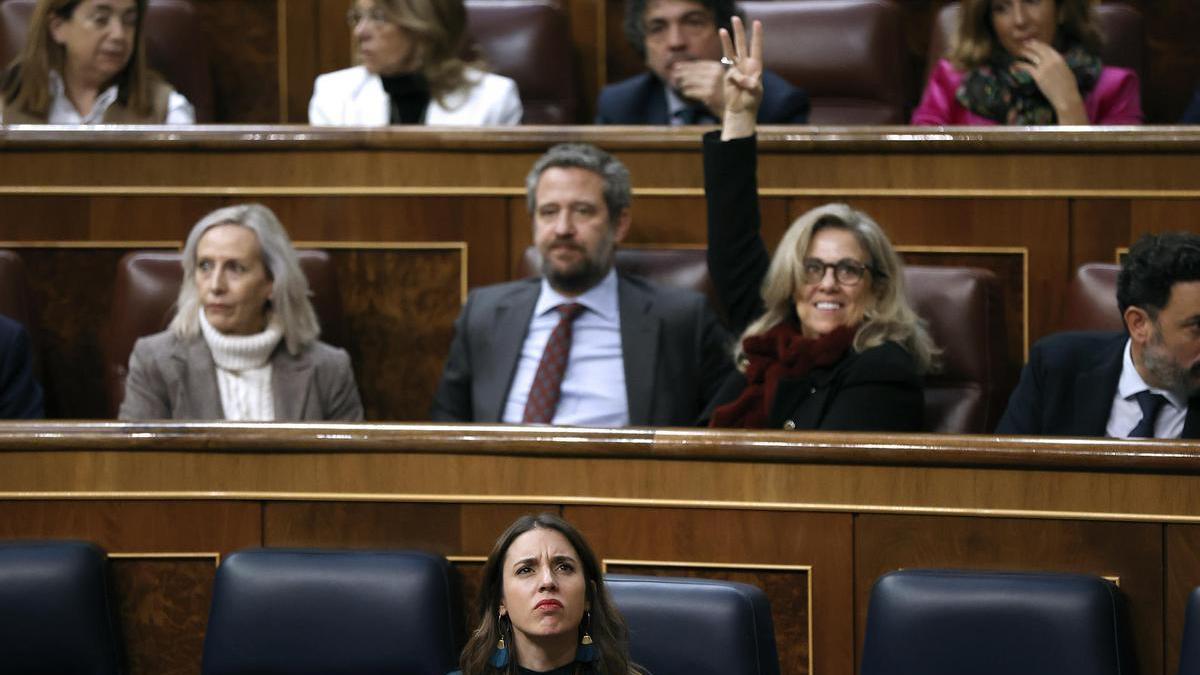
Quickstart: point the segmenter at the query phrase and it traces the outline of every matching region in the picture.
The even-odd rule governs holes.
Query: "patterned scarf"
[[[858,327],[842,326],[825,335],[814,338],[804,337],[796,324],[784,321],[763,334],[744,338],[742,345],[748,363],[745,370],[746,386],[737,399],[714,410],[710,422],[710,428],[766,428],[781,380],[801,380],[815,368],[829,366],[839,361],[850,347]]]
[[[956,92],[956,98],[965,107],[974,113],[1002,124],[1013,125],[1053,125],[1057,123],[1056,112],[1028,73],[1012,68],[1016,60],[1004,50],[999,50],[991,64],[981,66],[969,72]],[[1098,81],[1102,66],[1100,59],[1078,44],[1064,51],[1063,57],[1074,75],[1082,96],[1086,98]]]

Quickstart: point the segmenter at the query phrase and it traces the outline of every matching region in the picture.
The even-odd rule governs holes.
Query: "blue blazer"
[[[1000,434],[1077,436],[1104,437],[1123,365],[1124,348],[1128,336],[1123,332],[1099,332],[1058,333],[1039,340],[1031,350],[1029,359],[996,430]],[[1190,400],[1182,438],[1200,438],[1200,395]]]
[[[652,72],[648,71],[620,82],[605,86],[599,95],[595,124],[642,125],[670,125],[666,96],[662,82]],[[757,117],[758,124],[807,124],[810,105],[806,92],[769,70],[763,72],[764,95]]]
[[[32,356],[28,336],[22,324],[0,315],[0,418],[11,419],[32,419],[44,417],[42,389],[33,377]]]

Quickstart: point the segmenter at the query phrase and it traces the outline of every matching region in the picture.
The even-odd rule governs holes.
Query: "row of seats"
[[[905,124],[906,112],[914,87],[908,72],[902,15],[898,4],[889,0],[749,0],[740,3],[749,20],[761,19],[775,38],[766,41],[765,65],[808,91],[812,105],[812,124]],[[467,0],[469,35],[492,70],[516,80],[524,106],[526,124],[567,124],[578,120],[580,91],[564,9],[550,0]],[[214,85],[207,51],[195,28],[198,19],[188,0],[150,0],[145,22],[149,63],[162,72],[195,106],[197,122],[214,121]],[[1144,64],[1143,20],[1140,12],[1126,4],[1104,3],[1097,8],[1106,43],[1101,59],[1107,64],[1130,68],[1142,75]],[[0,62],[9,63],[23,45],[35,0],[8,0],[0,5]],[[930,68],[945,51],[959,21],[960,5],[954,1],[941,9],[933,25],[928,52]]]
[[[926,414],[929,431],[948,433],[990,433],[1002,411],[1016,371],[1008,356],[1005,321],[998,280],[990,271],[972,268],[908,266],[905,271],[910,300],[929,326],[936,343],[944,349],[942,370],[927,379]],[[165,329],[182,279],[179,252],[139,251],[126,254],[118,265],[109,323],[104,332],[104,373],[110,413],[114,416],[123,396],[129,355],[136,339]],[[617,251],[616,265],[622,272],[640,275],[663,285],[691,288],[707,294],[715,308],[718,304],[709,281],[704,249],[621,248]],[[1089,264],[1081,268],[1065,304],[1068,311],[1066,329],[1121,329],[1115,298],[1117,265]],[[323,340],[344,347],[342,309],[334,265],[326,252],[318,250],[300,250],[300,262],[313,290],[313,301],[323,328]],[[10,251],[0,251],[0,312],[27,324],[30,316],[21,259]],[[531,246],[524,256],[526,274],[537,274],[537,252]]]
[[[450,564],[440,556],[415,551],[354,551],[307,549],[252,549],[231,554],[217,570],[201,668],[205,675],[246,675],[257,673],[397,672],[440,675],[456,667],[458,644],[455,581]],[[859,675],[1010,675],[1117,675],[1132,671],[1126,611],[1117,586],[1104,578],[1078,574],[916,569],[885,573],[872,588]],[[119,673],[121,657],[103,550],[84,542],[7,542],[0,549],[0,660],[6,672]],[[780,671],[770,605],[762,591],[752,585],[700,579],[609,575],[604,582],[629,625],[631,658],[657,675],[777,675]],[[1188,603],[1180,675],[1200,670],[1200,589],[1194,590]]]
[[[456,668],[462,633],[457,578],[444,557],[417,551],[355,551],[308,549],[251,549],[232,554],[218,567],[204,645],[202,668],[204,675],[379,673],[442,675]],[[114,599],[110,594],[104,552],[89,542],[42,541],[0,543],[0,668],[3,672],[106,675],[122,672]],[[780,675],[769,601],[759,588],[746,584],[698,579],[610,575],[605,578],[613,600],[630,626],[632,658],[657,675]]]

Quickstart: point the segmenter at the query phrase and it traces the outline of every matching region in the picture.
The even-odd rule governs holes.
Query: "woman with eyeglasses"
[[[310,125],[378,126],[408,124],[475,126],[519,125],[523,112],[515,81],[486,71],[462,58],[466,36],[466,11],[462,0],[357,0],[347,14],[360,65],[317,76],[309,109]]]
[[[729,317],[731,330],[742,333],[734,357],[738,368],[710,406],[709,424],[715,427],[903,431],[921,430],[924,405],[922,375],[930,369],[938,351],[906,298],[902,263],[882,229],[865,214],[842,204],[826,204],[804,214],[788,228],[771,259],[761,236],[756,177],[756,112],[762,96],[762,26],[755,21],[749,43],[741,19],[733,18],[734,39],[723,29],[721,35],[728,70],[724,80],[725,110],[722,129],[704,137],[705,187],[708,210],[708,262],[710,275]]]
[[[147,65],[142,31],[147,0],[39,0],[33,13],[26,42],[18,57],[9,65],[0,82],[0,124],[192,124],[195,120],[193,106]]]

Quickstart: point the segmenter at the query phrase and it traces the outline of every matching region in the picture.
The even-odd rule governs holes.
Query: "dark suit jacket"
[[[859,353],[851,351],[831,368],[814,369],[806,377],[781,382],[770,408],[769,425],[793,429],[825,429],[875,431],[914,431],[922,429],[924,403],[923,384],[914,357],[898,343],[887,342]],[[729,317],[729,324],[738,336],[765,311],[759,290],[771,260],[761,236],[756,177],[756,138],[722,142],[718,131],[704,136],[705,190],[708,209],[708,265],[713,284]],[[741,373],[735,372],[713,402],[713,408],[736,399],[747,383]]]
[[[1200,86],[1195,91],[1192,99],[1180,122],[1182,124],[1200,124]]]
[[[1020,379],[996,430],[999,434],[1086,436],[1103,437],[1122,370],[1124,349],[1128,336],[1123,332],[1071,332],[1051,335],[1038,341],[1031,350],[1029,360],[1022,371]],[[1181,437],[1186,438],[1200,438],[1200,397],[1192,397]]]
[[[131,354],[125,396],[119,410],[119,420],[181,419],[202,420],[219,420],[225,417],[221,402],[215,363],[208,345],[201,336],[181,341],[169,330],[138,339]],[[327,420],[362,421],[363,412],[349,357],[345,351],[318,341],[307,346],[297,355],[289,354],[282,340],[271,356],[271,384],[276,421],[323,421]]]
[[[0,315],[0,419],[31,419],[43,417],[43,397],[41,388],[33,377],[32,358],[28,336],[22,324]]]
[[[657,286],[636,277],[618,275],[618,297],[621,337],[630,424],[637,426],[692,426],[732,367],[728,349],[731,341],[702,296],[694,291]],[[531,278],[473,290],[455,324],[455,334],[431,412],[434,421],[500,422],[540,289],[540,278]]]
[[[620,82],[605,86],[599,94],[595,124],[648,125],[670,125],[666,95],[662,83],[654,73],[648,71]],[[759,124],[807,124],[810,106],[806,91],[794,86],[777,74],[767,70],[763,73],[763,98],[757,118]]]

